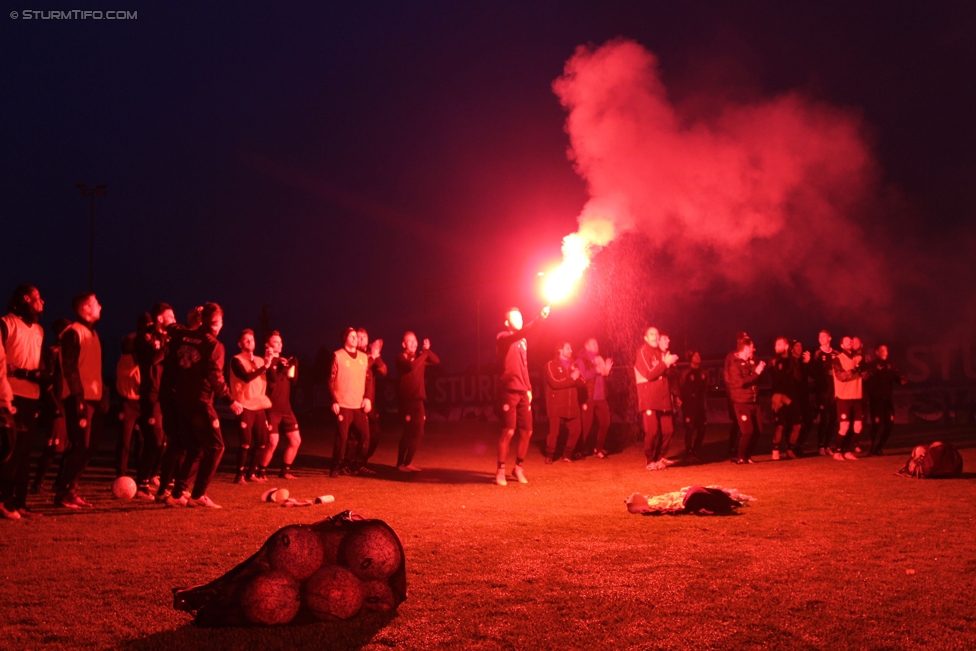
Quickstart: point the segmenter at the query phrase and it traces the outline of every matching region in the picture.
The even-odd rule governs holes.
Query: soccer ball
[[[301,604],[299,583],[288,573],[281,571],[272,571],[258,575],[249,582],[241,594],[240,605],[247,619],[253,623],[267,625],[287,624],[299,613]]]
[[[278,531],[271,539],[268,554],[269,563],[272,569],[285,571],[300,582],[306,580],[322,565],[323,555],[323,546],[317,534],[307,526],[299,525],[290,525]]]
[[[363,580],[381,580],[389,578],[401,565],[402,555],[397,538],[388,528],[380,524],[368,524],[350,534],[345,546],[345,558],[350,569]]]
[[[338,566],[326,565],[313,574],[305,586],[305,602],[312,615],[319,619],[329,619],[334,618],[347,619],[357,614],[363,605],[364,595],[362,582],[350,571]]]
[[[127,500],[133,498],[137,491],[137,487],[136,483],[131,477],[125,476],[121,476],[114,480],[112,487],[112,492],[114,497]]]
[[[387,612],[391,610],[395,607],[394,595],[392,589],[387,582],[383,581],[363,581],[364,600],[363,607],[369,610],[380,612]]]
[[[323,563],[328,564],[335,565],[339,563],[339,554],[342,543],[346,535],[344,530],[332,528],[323,531],[319,531],[318,535],[323,545],[324,550]]]

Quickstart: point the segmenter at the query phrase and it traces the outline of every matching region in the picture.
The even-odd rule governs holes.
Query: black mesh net
[[[194,623],[205,627],[250,626],[256,625],[246,614],[241,602],[241,598],[246,588],[256,577],[271,572],[270,552],[281,529],[271,536],[255,554],[220,577],[206,584],[188,588],[174,588],[174,608],[195,615]],[[345,511],[327,519],[308,525],[297,525],[314,531],[326,541],[333,541],[331,551],[326,551],[323,565],[329,565],[334,561],[336,565],[351,569],[347,560],[347,543],[352,535],[366,527],[378,525],[388,530],[392,535],[399,549],[399,567],[385,580],[392,592],[394,609],[406,599],[407,591],[405,560],[402,543],[394,530],[382,520],[364,518],[350,511]],[[305,598],[306,581],[301,583],[302,607],[290,624],[308,623],[317,619],[307,606]]]

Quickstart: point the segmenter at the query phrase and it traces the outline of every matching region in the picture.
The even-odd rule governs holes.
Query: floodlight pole
[[[90,228],[89,247],[89,291],[94,291],[94,286],[93,282],[94,276],[94,231],[95,225],[94,212],[95,196],[104,196],[107,188],[106,184],[96,184],[94,188],[88,188],[86,184],[78,183],[74,185],[82,195],[90,198],[90,215],[89,224]]]

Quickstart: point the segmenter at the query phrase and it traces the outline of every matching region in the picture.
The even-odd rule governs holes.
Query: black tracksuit
[[[808,434],[812,427],[815,415],[811,407],[809,396],[809,387],[810,363],[805,362],[800,358],[793,356],[796,361],[794,369],[797,392],[796,402],[800,414],[801,426],[796,447],[797,451],[802,450]]]
[[[773,449],[778,450],[782,442],[784,431],[789,431],[788,438],[788,447],[793,450],[797,447],[802,418],[798,398],[799,389],[798,380],[800,360],[788,352],[786,356],[778,355],[770,364],[770,369],[773,398],[773,406],[775,417],[775,427],[773,441]]]
[[[143,449],[138,464],[136,481],[140,489],[147,489],[152,476],[158,469],[164,453],[167,437],[165,428],[174,426],[175,422],[166,423],[160,398],[160,386],[169,337],[168,333],[160,333],[154,327],[136,338],[134,352],[140,373],[140,391],[139,396],[140,418],[139,422],[143,438]],[[173,420],[172,410],[168,409],[170,414],[169,420]]]
[[[892,433],[894,417],[893,388],[895,384],[903,384],[905,379],[897,367],[887,360],[875,359],[867,367],[866,390],[870,403],[872,426],[870,435],[871,445],[870,453],[876,455],[883,453],[883,448]]]
[[[708,383],[708,375],[702,368],[688,368],[682,374],[679,384],[680,388],[681,408],[685,432],[686,453],[697,454],[702,446],[706,430],[707,419],[706,398]]]
[[[426,393],[425,380],[425,370],[428,365],[438,365],[440,361],[436,354],[429,350],[423,350],[412,355],[405,351],[398,356],[396,362],[399,379],[399,411],[403,427],[403,432],[399,445],[397,467],[410,465],[423,437],[426,417],[425,410]]]
[[[293,415],[293,410],[290,403],[291,389],[298,381],[298,363],[296,358],[287,358],[275,357],[266,373],[267,389],[267,394],[273,405],[269,411],[272,414]],[[289,377],[289,372],[293,373]]]
[[[811,369],[814,380],[819,417],[818,436],[818,448],[825,448],[829,446],[831,437],[838,431],[838,423],[834,392],[833,367],[833,362],[838,352],[832,349],[826,353],[819,347],[815,352],[811,361]]]
[[[755,370],[756,364],[755,359],[744,360],[736,356],[728,367],[729,381],[729,394],[732,401],[735,415],[741,434],[738,444],[737,459],[741,462],[748,461],[761,434],[761,425],[762,419],[757,402],[758,390],[757,384],[760,376]]]
[[[187,441],[190,435],[180,432],[176,403],[176,370],[178,359],[173,350],[173,338],[188,331],[183,325],[175,324],[168,329],[168,340],[164,350],[164,355],[159,372],[158,406],[160,411],[165,439],[160,461],[156,462],[160,481],[157,495],[162,496],[166,491],[171,481],[175,479],[185,458]],[[147,480],[152,475],[140,467],[140,475],[145,474]]]
[[[739,441],[741,435],[731,396],[730,379],[730,368],[736,357],[735,352],[731,352],[726,355],[723,367],[723,378],[726,385],[727,399],[727,405],[730,422],[729,437],[729,455],[733,458],[737,458]]]
[[[60,394],[63,379],[60,367],[60,342],[47,348],[43,353],[45,361],[44,366],[49,372],[51,377],[49,385],[42,391],[38,421],[41,431],[47,433],[46,444],[38,460],[36,472],[31,491],[39,492],[56,453],[64,451],[67,446],[67,432],[64,414],[64,409]]]
[[[169,356],[174,363],[167,367],[166,374],[172,370],[179,435],[185,446],[186,455],[177,474],[172,496],[177,497],[193,482],[191,497],[197,499],[206,494],[224,452],[224,446],[219,419],[213,406],[213,398],[229,399],[229,390],[223,376],[225,350],[223,346],[212,333],[207,325],[192,331],[181,331],[175,334],[170,344]]]
[[[366,457],[367,462],[373,456],[380,441],[381,426],[380,419],[380,411],[377,407],[376,401],[377,387],[382,379],[388,374],[388,368],[380,355],[374,359],[370,359],[365,397],[371,401],[371,410],[367,415],[370,431],[370,441]]]

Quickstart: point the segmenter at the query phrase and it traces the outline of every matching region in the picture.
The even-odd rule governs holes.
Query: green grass
[[[762,463],[738,467],[723,461],[659,472],[645,471],[637,445],[607,459],[545,466],[536,449],[526,464],[529,485],[493,486],[495,426],[433,425],[417,461],[426,472],[405,477],[391,468],[398,433],[387,433],[376,458],[382,472],[375,478],[328,478],[317,468],[286,484],[296,497],[335,494],[335,504],[288,509],[258,502],[265,485],[233,486],[222,472],[210,492],[223,511],[176,510],[112,499],[101,468],[81,491],[97,506],[76,515],[45,508],[48,517],[26,522],[1,522],[0,649],[288,649],[292,648],[505,649],[789,648],[794,649],[976,649],[976,472],[976,449],[963,449],[968,475],[961,480],[923,481],[895,477],[910,443],[948,438],[964,445],[973,441],[972,430],[902,432],[896,455],[843,463],[821,458]],[[269,535],[286,524],[312,522],[347,509],[389,522],[404,540],[408,574],[408,598],[393,618],[371,615],[347,622],[264,629],[198,629],[188,614],[172,610],[171,588],[207,583],[256,551]],[[646,517],[628,514],[622,501],[631,493],[659,494],[692,484],[721,484],[759,498],[736,517]],[[309,431],[305,451],[314,456],[325,453],[331,440],[325,433]],[[710,430],[710,450],[717,459],[724,427]],[[321,457],[309,456],[304,465],[323,465]]]

